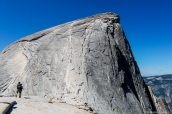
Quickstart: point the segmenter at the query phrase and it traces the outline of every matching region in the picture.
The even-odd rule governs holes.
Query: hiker
[[[19,98],[21,98],[21,95],[23,87],[21,83],[19,82],[18,81],[17,88],[17,93],[16,98],[19,92]]]

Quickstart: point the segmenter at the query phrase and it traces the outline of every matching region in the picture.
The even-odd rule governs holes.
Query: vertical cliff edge
[[[153,100],[152,94],[142,78],[136,62],[134,59],[129,43],[120,24],[120,19],[118,15],[113,13],[104,13],[70,22],[65,24],[53,27],[23,38],[8,46],[0,55],[0,94],[6,96],[14,96],[16,93],[16,85],[18,81],[22,82],[24,88],[23,95],[49,97],[75,106],[81,108],[92,111],[93,113],[104,114],[144,114],[154,112],[158,112],[157,106]]]

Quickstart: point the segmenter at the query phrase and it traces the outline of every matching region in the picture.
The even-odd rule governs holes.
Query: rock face
[[[147,85],[148,85],[152,88],[154,93],[156,97],[160,98],[164,98],[168,104],[171,108],[172,110],[172,74],[167,74],[169,75],[154,76],[144,77],[144,79]]]
[[[22,82],[24,89],[23,94],[29,96],[39,96],[50,97],[56,100],[60,100],[77,107],[92,111],[92,112],[102,114],[143,114],[149,112],[156,111],[156,109],[149,94],[149,91],[142,78],[138,67],[134,58],[130,47],[123,30],[119,22],[120,21],[119,16],[113,13],[104,13],[71,22],[45,30],[23,38],[9,46],[0,54],[0,94],[6,96],[11,96],[15,95],[16,89],[16,85],[18,81]]]
[[[152,100],[157,112],[161,114],[161,113],[170,114],[171,114],[170,108],[169,108],[167,103],[166,103],[165,99],[161,98],[157,98],[153,93],[152,88],[148,86],[148,87],[150,94]]]

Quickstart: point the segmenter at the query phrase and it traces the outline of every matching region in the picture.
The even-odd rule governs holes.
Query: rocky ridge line
[[[105,13],[74,21],[39,32],[21,39],[6,48],[0,55],[0,94],[6,96],[15,96],[16,82],[21,81],[26,89],[23,91],[24,95],[31,96],[38,96],[47,97],[67,103],[83,109],[90,110],[94,113],[105,114],[144,114],[148,112],[152,112],[157,111],[153,104],[152,99],[149,95],[149,91],[142,78],[136,62],[134,59],[129,43],[119,22],[120,21],[119,16],[113,13]]]

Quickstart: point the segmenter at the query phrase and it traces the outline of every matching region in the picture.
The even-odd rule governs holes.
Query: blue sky
[[[25,36],[32,34],[41,30],[81,18],[93,15],[99,13],[109,12],[113,12],[119,14],[121,18],[121,24],[123,28],[131,46],[135,58],[140,69],[142,75],[145,76],[157,75],[166,74],[172,74],[172,0],[64,0],[66,1],[58,0],[0,0],[0,51],[2,51],[6,46],[19,39]]]

